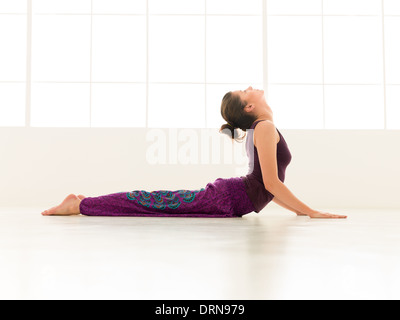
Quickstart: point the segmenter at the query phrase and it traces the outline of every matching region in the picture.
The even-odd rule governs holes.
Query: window
[[[400,129],[400,43],[398,39],[400,28],[400,1],[394,0],[111,0],[0,0],[0,126],[69,127],[114,127],[219,128],[223,121],[220,115],[220,101],[227,91],[245,88],[250,85],[265,88],[268,101],[273,109],[277,126],[283,129]]]
[[[256,0],[168,0],[112,0],[32,0],[32,44],[31,48],[32,74],[30,101],[30,125],[44,127],[186,127],[219,127],[222,123],[219,107],[223,94],[235,88],[242,88],[250,84],[261,87],[263,82],[262,59],[262,0]],[[247,43],[254,43],[252,52],[240,48],[245,48]]]
[[[27,38],[27,5],[26,1],[20,0],[2,0],[0,3],[0,100],[0,126],[25,126],[26,86],[26,64],[27,58],[26,54]]]
[[[149,0],[149,45],[148,62],[149,66],[148,81],[148,127],[219,128],[222,123],[220,112],[220,104],[223,96],[227,91],[251,85],[262,86],[263,79],[262,64],[262,1],[258,0],[206,0],[176,0],[172,1],[158,0]],[[244,50],[249,43],[254,43],[254,51]]]
[[[392,52],[393,60],[397,61],[396,49],[387,50],[384,46],[384,32],[398,32],[399,28],[389,26],[387,17],[382,13],[382,0],[268,0],[267,12],[268,66],[269,101],[276,110],[277,121],[285,128],[302,129],[382,129],[386,127],[385,113],[390,110],[385,103],[385,91],[387,78],[384,71],[385,51]],[[399,42],[393,38],[386,41],[392,44]],[[386,65],[386,70],[393,68]],[[393,100],[397,99],[393,94]]]
[[[387,129],[400,129],[400,42],[398,38],[400,27],[400,2],[396,0],[385,0],[384,6],[385,22],[385,59],[386,69],[385,67],[386,75],[386,103],[387,125]]]

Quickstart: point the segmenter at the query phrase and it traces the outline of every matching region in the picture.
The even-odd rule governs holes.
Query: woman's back
[[[261,211],[274,197],[271,193],[266,190],[264,185],[261,167],[258,155],[257,147],[254,144],[254,131],[256,127],[262,120],[260,120],[253,124],[248,132],[246,143],[246,149],[249,160],[249,171],[247,175],[242,178],[246,186],[246,191],[255,208],[257,213]],[[286,167],[290,164],[292,157],[287,144],[281,133],[277,130],[281,139],[277,145],[277,154],[278,174],[279,178],[283,183],[285,180]]]

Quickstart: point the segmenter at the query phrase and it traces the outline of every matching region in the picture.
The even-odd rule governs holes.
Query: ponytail
[[[219,132],[225,134],[230,138],[238,142],[243,142],[246,136],[246,130],[250,129],[252,124],[256,121],[256,117],[248,113],[244,110],[247,104],[245,101],[242,101],[239,95],[236,95],[229,91],[224,97],[221,106],[221,114],[223,118],[227,121],[227,124],[222,125]],[[240,136],[240,130],[245,133]]]
[[[246,134],[245,134],[240,137],[239,134],[239,129],[228,123],[229,124],[226,124],[222,125],[219,132],[228,136],[233,141],[242,142],[246,136]]]

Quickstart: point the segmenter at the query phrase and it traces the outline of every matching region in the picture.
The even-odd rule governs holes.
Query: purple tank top
[[[246,192],[254,206],[255,212],[259,213],[267,204],[273,200],[274,196],[268,191],[266,189],[264,185],[262,173],[257,150],[253,142],[254,130],[258,123],[264,120],[261,120],[254,123],[248,132],[246,143],[246,149],[249,160],[249,172],[247,176],[241,177],[246,186]],[[287,166],[290,164],[292,157],[287,144],[281,133],[277,130],[280,136],[280,140],[277,146],[277,154],[278,176],[283,183],[285,180],[285,174]],[[251,152],[251,148],[254,148],[254,153]]]

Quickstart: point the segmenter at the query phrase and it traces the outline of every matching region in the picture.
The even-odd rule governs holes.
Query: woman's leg
[[[142,216],[165,217],[207,217],[211,218],[222,217],[240,217],[255,210],[246,193],[243,181],[239,178],[233,178],[231,179],[218,179],[213,183],[208,183],[205,189],[194,191],[185,190],[171,191],[164,190],[151,192],[139,191],[112,194],[93,198],[81,196],[70,195],[58,206],[41,213],[46,216],[57,215],[76,215],[81,214],[89,216]]]
[[[221,210],[215,206],[209,204],[218,201],[213,201],[214,194],[209,193],[198,195],[206,189],[202,189],[199,191],[189,191],[185,190],[173,191],[158,191],[150,193],[143,191],[135,191],[127,193],[119,193],[93,198],[87,198],[81,195],[77,196],[73,194],[68,195],[61,204],[46,211],[42,212],[42,216],[67,216],[83,214],[93,216],[172,216],[176,215],[181,216],[187,216],[186,214],[193,216],[205,215],[208,212],[219,215]],[[84,199],[83,212],[81,212],[81,203]]]
[[[139,217],[143,216],[150,217],[232,217],[234,214],[228,192],[222,192],[212,184],[209,184],[206,189],[194,191],[185,190],[171,191],[164,190],[151,192],[143,191],[136,191],[124,193],[118,193],[92,198],[85,198],[80,205],[80,210],[81,214],[89,216],[124,216]]]

